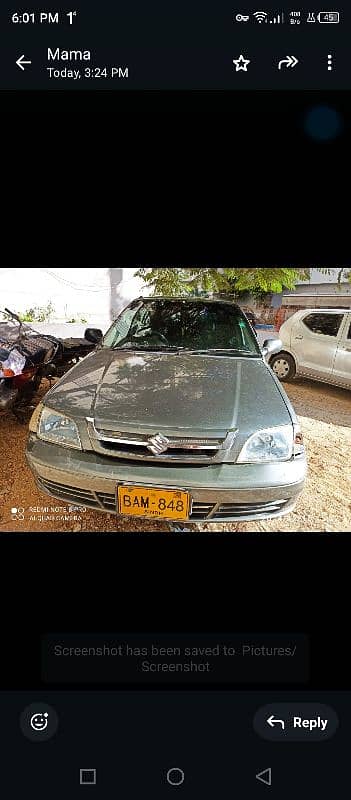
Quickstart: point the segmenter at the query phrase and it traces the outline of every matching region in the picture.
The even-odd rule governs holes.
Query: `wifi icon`
[[[257,21],[258,22],[260,23],[267,22],[267,19],[268,15],[266,12],[262,12],[258,11],[257,13],[256,11],[253,15]]]

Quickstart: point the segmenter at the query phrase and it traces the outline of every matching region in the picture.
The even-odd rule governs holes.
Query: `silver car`
[[[26,456],[40,490],[64,501],[119,515],[185,521],[255,520],[279,516],[290,512],[305,484],[306,461],[302,436],[296,415],[283,388],[264,359],[281,348],[281,340],[267,340],[261,350],[256,335],[241,310],[230,301],[154,297],[137,299],[122,312],[105,336],[90,329],[89,335],[101,340],[95,350],[61,379],[47,394],[32,416]]]
[[[297,375],[337,385],[351,389],[351,310],[341,309],[304,309],[293,314],[280,328],[279,335],[283,346],[281,352],[272,356],[269,361],[274,372],[281,381],[290,381]]]

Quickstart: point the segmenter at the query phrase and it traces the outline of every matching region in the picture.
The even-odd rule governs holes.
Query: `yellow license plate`
[[[184,520],[189,518],[191,502],[191,497],[188,492],[180,491],[156,489],[143,487],[125,486],[119,486],[117,493],[117,508],[119,514],[152,518]]]

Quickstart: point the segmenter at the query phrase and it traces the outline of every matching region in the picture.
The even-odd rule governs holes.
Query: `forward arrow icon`
[[[278,69],[282,69],[282,66],[286,66],[287,68],[291,67],[292,68],[296,66],[298,62],[298,59],[294,56],[287,56],[286,58],[280,61],[278,65]]]

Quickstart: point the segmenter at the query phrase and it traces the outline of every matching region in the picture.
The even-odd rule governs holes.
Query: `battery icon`
[[[340,13],[336,11],[328,12],[324,12],[324,11],[318,13],[317,18],[320,23],[339,23],[340,21]]]

